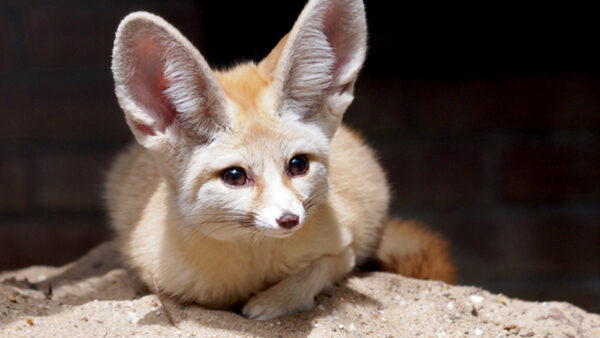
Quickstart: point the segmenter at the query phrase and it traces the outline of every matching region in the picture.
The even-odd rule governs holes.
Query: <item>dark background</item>
[[[450,239],[462,284],[474,284],[510,296],[533,300],[566,300],[600,313],[600,52],[600,22],[589,8],[527,8],[505,4],[501,7],[443,8],[405,4],[392,8],[391,2],[366,0],[370,36],[369,56],[356,90],[357,98],[346,115],[346,122],[360,130],[378,151],[394,188],[393,214],[426,222]],[[115,99],[109,65],[114,31],[120,19],[130,11],[144,9],[162,15],[195,43],[213,66],[226,66],[241,60],[260,60],[292,26],[305,1],[226,2],[208,1],[90,1],[60,0],[52,1],[0,1],[0,271],[35,264],[64,264],[110,236],[101,199],[103,175],[116,152],[132,139]]]

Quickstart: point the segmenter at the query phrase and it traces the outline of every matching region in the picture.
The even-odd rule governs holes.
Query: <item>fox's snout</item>
[[[263,194],[259,198],[263,201],[259,202],[263,205],[259,212],[259,218],[266,222],[257,221],[257,226],[259,229],[276,230],[297,230],[298,226],[301,225],[305,217],[305,210],[302,202],[299,196],[295,193],[283,183],[271,180],[265,188]]]
[[[299,217],[297,215],[288,213],[286,214],[285,214],[277,220],[277,222],[281,228],[287,229],[291,229],[298,225],[299,221]]]

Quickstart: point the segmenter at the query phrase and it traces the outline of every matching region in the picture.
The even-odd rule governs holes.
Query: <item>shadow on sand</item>
[[[95,248],[77,261],[59,268],[36,267],[0,274],[0,290],[12,290],[14,301],[8,303],[8,312],[18,315],[0,317],[0,325],[5,325],[24,316],[50,316],[72,307],[96,300],[133,300],[149,294],[148,288],[136,278],[134,273],[124,268],[112,242],[107,242]],[[249,320],[240,315],[238,311],[223,311],[207,309],[193,304],[183,305],[168,299],[162,304],[148,312],[141,318],[137,325],[159,325],[168,327],[172,325],[166,317],[162,306],[164,305],[176,323],[194,322],[201,326],[240,334],[257,335],[266,331],[280,336],[308,336],[317,321],[333,320],[337,311],[343,310],[343,306],[349,303],[345,300],[352,299],[355,305],[380,306],[379,302],[348,287],[346,281],[323,292],[316,299],[317,309],[266,321]],[[41,275],[46,275],[45,279],[34,283]],[[40,313],[39,308],[48,309]]]

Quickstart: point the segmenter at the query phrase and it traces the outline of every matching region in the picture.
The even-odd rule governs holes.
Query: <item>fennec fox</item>
[[[451,280],[453,272],[444,240],[416,224],[386,219],[389,191],[385,176],[373,153],[357,134],[340,124],[344,112],[353,99],[354,84],[365,57],[367,39],[364,8],[361,0],[310,0],[293,28],[261,63],[245,63],[225,71],[212,70],[198,51],[176,29],[159,17],[143,12],[131,13],[119,24],[114,45],[112,67],[118,100],[137,142],[119,157],[108,176],[106,195],[112,222],[124,257],[146,283],[156,282],[162,291],[183,301],[192,301],[211,308],[224,308],[244,304],[242,314],[250,318],[265,319],[312,308],[315,296],[329,285],[344,278],[358,264],[374,258],[384,269],[416,277]]]

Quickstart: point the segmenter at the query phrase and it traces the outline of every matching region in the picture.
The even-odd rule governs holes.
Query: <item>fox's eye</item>
[[[302,175],[306,173],[308,171],[309,165],[308,159],[307,159],[305,155],[295,155],[289,162],[288,167],[288,171],[289,175],[294,176]]]
[[[222,181],[227,185],[236,187],[244,185],[247,181],[247,177],[245,172],[243,168],[237,167],[233,167],[224,170],[221,175]]]

